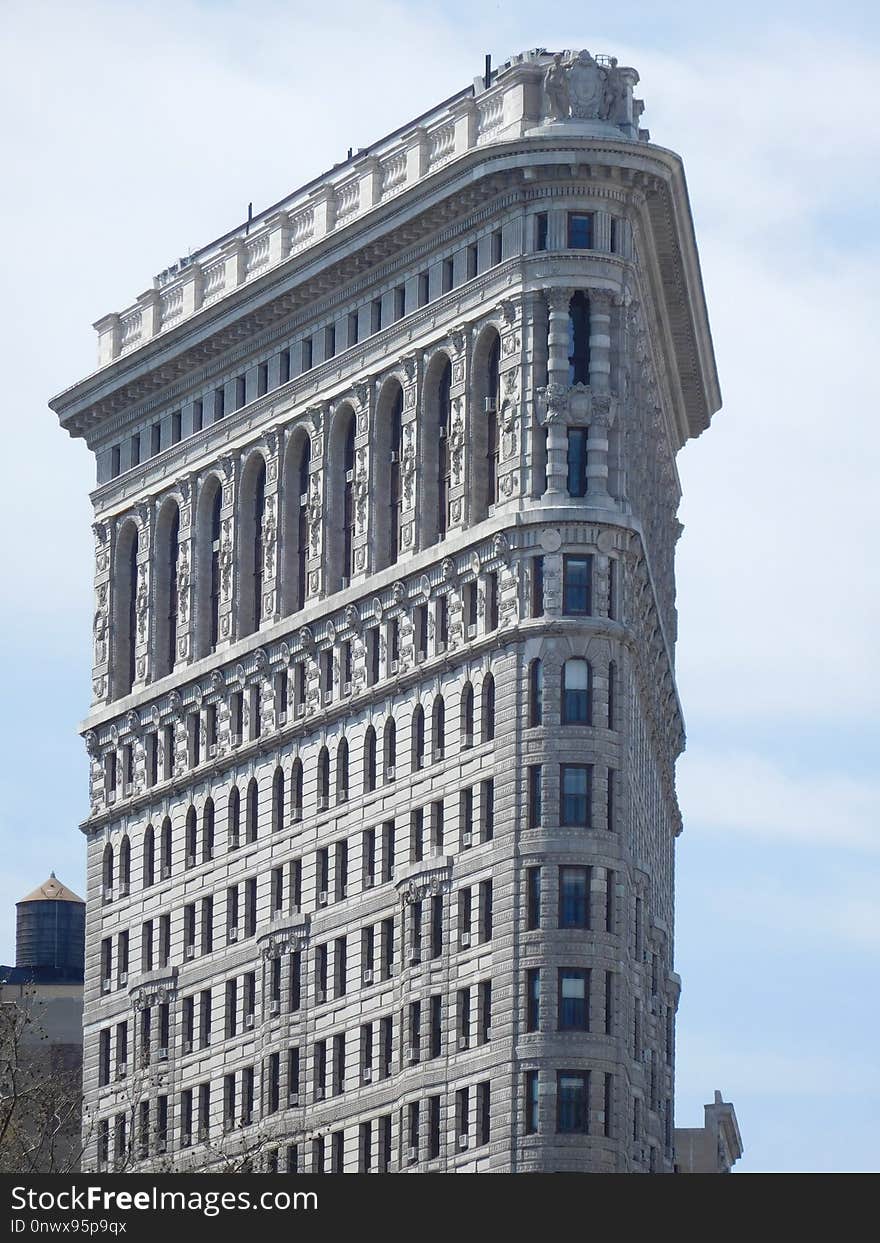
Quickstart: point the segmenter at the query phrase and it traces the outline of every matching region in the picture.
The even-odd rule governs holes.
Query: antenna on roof
[[[353,156],[353,148],[349,146],[347,153],[347,160],[351,160]]]
[[[248,207],[248,213],[245,232],[248,235],[253,216],[253,206],[252,202],[249,202]]]
[[[484,87],[487,88],[491,85],[492,71],[492,60],[491,53],[486,53],[485,58]]]

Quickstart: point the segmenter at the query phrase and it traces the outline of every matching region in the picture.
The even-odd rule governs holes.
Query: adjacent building
[[[160,275],[131,306],[98,321],[99,369],[51,402],[65,429],[96,454],[93,703],[83,730],[90,761],[84,1090],[95,1121],[87,1155],[91,1168],[251,1168],[288,1171],[673,1171],[675,1018],[679,989],[673,955],[675,840],[681,828],[673,771],[685,738],[674,677],[677,450],[707,427],[720,399],[682,160],[641,129],[636,71],[608,56],[525,52]]]
[[[674,1133],[675,1145],[675,1169],[677,1173],[706,1173],[723,1174],[730,1173],[734,1164],[743,1154],[743,1146],[735,1111],[732,1104],[723,1100],[721,1091],[715,1090],[713,1103],[704,1105],[705,1122],[703,1128],[676,1128]]]

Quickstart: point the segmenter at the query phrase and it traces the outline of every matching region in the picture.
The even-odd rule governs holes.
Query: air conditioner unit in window
[[[195,945],[191,944],[185,946],[185,958],[192,959],[195,955]]]
[[[107,803],[112,805],[116,802],[117,794],[115,790],[111,790],[107,792],[106,799]]]
[[[392,674],[396,674],[399,669],[399,660],[395,659],[389,662],[389,672]]]
[[[333,698],[332,689],[325,689],[322,696],[322,701],[324,705],[328,705],[332,703]]]
[[[118,1065],[116,1073],[116,1078],[120,1080],[125,1078],[127,1074],[127,1063],[123,1062]]]
[[[421,958],[421,953],[419,948],[415,946],[410,946],[408,953],[408,961],[411,963],[418,963]]]
[[[411,1162],[418,1162],[418,1146],[411,1146],[408,1150],[408,1160]]]
[[[299,499],[300,506],[305,507],[308,505],[308,494],[309,493],[305,492],[300,495],[300,501]]]
[[[484,400],[484,413],[495,413],[497,409],[497,403],[495,397],[486,397]]]
[[[280,1003],[278,999],[273,999],[270,1004],[269,1013],[273,1016],[277,1016],[280,1012]]]
[[[363,880],[363,887],[365,890],[373,887],[375,882],[373,877],[369,875],[366,875]]]
[[[112,886],[105,886],[103,890],[103,896],[105,901],[111,901],[113,898],[113,890]]]
[[[230,927],[228,934],[228,941],[233,942],[238,941],[239,931],[237,927]]]
[[[288,1103],[289,1107],[297,1107],[299,1104],[299,1092],[291,1092],[288,1097]]]
[[[282,711],[278,713],[277,720],[279,726],[286,725],[287,721],[287,711]]]
[[[121,972],[118,978],[118,983],[119,987],[124,987],[126,984],[127,986],[128,976],[127,972]]]
[[[216,758],[218,749],[216,742],[208,745],[208,757],[211,759]]]
[[[467,1050],[469,1046],[469,1038],[463,1035],[459,1037],[458,1043],[458,1047],[460,1051]]]
[[[192,1139],[190,1133],[183,1133],[181,1136],[181,1147],[184,1148],[191,1146]]]
[[[458,1136],[458,1146],[459,1150],[467,1150],[469,1141],[468,1139],[468,1135],[464,1134]]]
[[[102,982],[102,991],[106,993],[111,991],[112,987],[112,980],[109,978],[104,978]]]
[[[168,1051],[167,1047],[163,1047],[158,1050],[158,1060],[163,1061],[168,1060]]]
[[[390,454],[390,462],[393,464],[399,463],[400,459],[399,451],[393,449]]]
[[[416,1045],[408,1047],[407,1054],[407,1060],[411,1063],[415,1063],[419,1061],[420,1055],[419,1047]]]
[[[157,1153],[164,1154],[167,1150],[167,1140],[163,1139],[158,1139],[156,1147],[157,1149]]]
[[[184,1040],[182,1048],[184,1054],[191,1053],[193,1048],[193,1042],[190,1040]]]
[[[234,1118],[230,1117],[225,1117],[223,1121],[223,1128],[224,1132],[229,1132],[233,1130],[235,1125]]]
[[[119,897],[127,897],[129,894],[129,885],[126,881],[119,884]]]
[[[242,736],[240,732],[233,732],[230,738],[231,746],[236,747],[240,745],[242,741]]]
[[[484,1042],[488,1043],[491,1039],[491,1027],[486,1027],[484,1034]]]
[[[467,848],[471,846],[473,841],[473,833],[470,831],[464,831],[462,834],[462,847]]]
[[[466,627],[466,638],[471,639],[476,638],[477,628],[475,624],[471,624]]]
[[[245,1015],[245,1027],[248,1029],[252,1029],[254,1026],[255,1018],[254,1014],[250,1013]]]
[[[171,866],[166,863],[161,865],[160,874],[162,880],[170,878],[171,874]]]
[[[386,769],[386,779],[390,781],[395,779],[396,775],[396,770],[395,766],[388,766]]]
[[[462,748],[465,749],[473,747],[474,741],[473,733],[465,733],[462,738]]]
[[[341,589],[344,590],[348,588],[350,584],[350,578],[347,576],[341,576]]]
[[[323,1004],[326,999],[326,994],[325,990],[321,989],[317,989],[315,998],[316,1004]]]
[[[434,762],[438,762],[443,760],[444,756],[444,747],[435,747],[433,751],[433,758]]]
[[[324,811],[328,810],[329,804],[329,800],[327,796],[319,796],[317,800],[317,811]]]
[[[447,643],[441,640],[436,643],[436,650],[437,654],[443,654],[447,649]]]
[[[354,474],[353,468],[345,472],[345,482],[349,483],[353,482]]]
[[[347,696],[351,695],[352,691],[352,685],[351,681],[346,681],[343,685],[343,695]]]
[[[461,932],[459,939],[459,944],[461,948],[466,948],[470,946],[471,940],[470,932]]]
[[[318,897],[318,906],[326,906],[328,902],[328,892],[325,890],[319,892]]]
[[[425,661],[427,657],[426,650],[422,649],[417,649],[415,655],[416,663],[421,663]]]
[[[364,1068],[362,1072],[362,1079],[363,1083],[368,1084],[372,1082],[373,1077],[373,1073],[372,1068]]]
[[[316,1101],[323,1101],[325,1098],[325,1088],[321,1085],[315,1086],[314,1097]]]
[[[373,970],[370,968],[365,968],[362,975],[363,983],[366,985],[372,984],[373,980]]]
[[[341,887],[341,898],[343,899],[347,898],[348,894],[348,885],[344,883]]]
[[[198,1129],[198,1140],[202,1142],[206,1141],[208,1137],[208,1127],[205,1125],[200,1125]]]

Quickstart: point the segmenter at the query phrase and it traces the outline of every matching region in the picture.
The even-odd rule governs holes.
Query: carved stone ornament
[[[100,747],[97,733],[93,730],[88,730],[84,736],[84,740],[87,753],[90,758],[97,758],[100,754]]]
[[[500,559],[507,565],[510,557],[510,547],[509,540],[503,532],[500,532],[495,535],[493,542],[493,552],[495,557]]]
[[[513,301],[506,299],[500,303],[500,308],[505,322],[509,325],[513,325],[516,318],[516,306]]]
[[[444,581],[448,583],[455,583],[459,577],[455,563],[452,558],[447,557],[442,560],[441,570]]]
[[[407,380],[411,383],[415,378],[417,362],[417,355],[407,355],[401,360]]]
[[[381,621],[384,611],[384,607],[381,599],[377,596],[373,598],[372,607],[372,611],[374,616],[377,621]]]
[[[538,392],[543,398],[543,423],[548,424],[557,422],[565,418],[568,412],[568,390],[566,386],[555,383],[550,383]]]
[[[475,550],[470,557],[470,566],[471,570],[475,576],[479,576],[482,566],[481,560],[478,553]]]
[[[615,57],[601,64],[585,49],[566,59],[562,53],[557,53],[544,75],[544,89],[547,100],[549,116],[553,120],[577,119],[582,120],[600,120],[618,124],[627,120],[628,83],[633,84],[639,80],[634,70],[622,71]]]
[[[126,714],[125,721],[126,730],[135,737],[139,737],[141,732],[141,721],[138,714],[135,710],[131,710]]]
[[[183,714],[183,703],[179,692],[175,690],[170,693],[168,703],[170,711],[174,717],[181,718]]]
[[[361,407],[365,407],[368,402],[370,394],[370,384],[363,382],[359,382],[354,385],[354,392],[358,403]]]
[[[403,603],[406,597],[406,590],[404,584],[398,580],[392,585],[392,597],[394,604],[399,605]]]
[[[307,626],[301,628],[299,632],[300,646],[308,653],[313,653],[315,646],[315,640],[313,632],[311,628]]]
[[[234,466],[233,459],[230,455],[225,455],[220,458],[220,464],[224,478],[228,482],[232,478]]]
[[[214,670],[211,675],[211,688],[213,692],[218,693],[223,691],[225,687],[225,680],[223,674],[218,670]]]
[[[454,329],[450,334],[450,341],[456,353],[461,353],[464,348],[466,339],[465,334],[461,329]]]
[[[431,592],[431,585],[429,576],[427,574],[423,574],[420,580],[420,591],[426,601],[429,600]]]
[[[336,627],[332,620],[329,620],[326,625],[324,635],[325,640],[332,645],[335,643],[337,634]]]
[[[353,603],[347,606],[344,614],[346,624],[353,632],[358,632],[361,627],[361,620],[359,611]]]
[[[289,646],[286,642],[282,642],[279,648],[278,655],[278,660],[282,666],[286,666],[289,664],[291,656],[291,651]]]
[[[108,531],[106,523],[100,521],[93,523],[92,527],[96,542],[99,546],[106,542]]]
[[[235,681],[239,686],[243,686],[246,679],[245,670],[243,664],[239,663],[235,666],[233,677]]]
[[[323,410],[319,407],[313,407],[308,413],[315,431],[319,432],[321,429],[323,421]]]
[[[254,662],[255,670],[260,673],[264,671],[268,664],[268,660],[267,655],[264,649],[258,648],[254,654]]]

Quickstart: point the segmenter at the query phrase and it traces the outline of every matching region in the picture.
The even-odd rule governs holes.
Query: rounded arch
[[[474,727],[474,691],[471,682],[467,681],[462,688],[460,704],[460,723],[461,747],[468,747],[473,745]]]
[[[309,532],[308,505],[312,448],[311,436],[305,426],[301,425],[291,431],[285,450],[282,479],[281,597],[283,614],[290,614],[304,607],[307,594],[307,564],[309,549]]]
[[[421,769],[424,763],[425,741],[425,716],[424,709],[421,703],[417,703],[413,711],[411,723],[411,766],[414,771]]]
[[[271,822],[273,832],[281,831],[284,827],[285,779],[282,767],[278,765],[274,771],[272,785],[272,799]]]
[[[260,449],[254,449],[248,457],[242,470],[239,492],[238,517],[238,636],[245,636],[259,629],[262,619],[262,593],[264,560],[263,528],[266,500],[266,460]]]
[[[223,486],[219,477],[211,472],[202,483],[196,508],[195,559],[194,579],[195,587],[195,628],[194,643],[196,656],[201,657],[213,651],[218,645],[220,634],[221,576],[221,557]]]
[[[173,852],[173,832],[171,818],[167,816],[162,821],[160,840],[160,879],[167,879],[172,875]]]
[[[500,335],[495,325],[488,325],[480,334],[475,342],[472,366],[471,451],[471,522],[477,522],[487,517],[490,509],[497,500],[499,442],[498,435],[500,408]]]
[[[304,776],[302,760],[297,756],[293,762],[291,773],[290,792],[290,814],[292,822],[298,822],[302,820]]]
[[[443,759],[445,746],[445,701],[442,694],[438,694],[434,700],[432,708],[432,753],[435,760]]]
[[[258,838],[259,804],[259,792],[257,780],[252,776],[248,783],[246,795],[245,828],[245,839],[247,843],[255,842]]]
[[[396,777],[397,745],[397,736],[396,722],[393,717],[388,717],[385,723],[383,731],[383,766],[386,781],[393,781]]]
[[[451,464],[448,438],[451,421],[451,386],[452,368],[450,356],[445,350],[438,350],[432,357],[426,370],[423,391],[423,417],[420,432],[419,458],[421,470],[421,494],[418,500],[421,524],[421,546],[425,547],[445,537],[448,524],[448,497],[451,475]]]
[[[363,776],[363,789],[366,794],[372,792],[376,789],[377,743],[375,729],[371,723],[367,728],[364,741]]]
[[[118,867],[118,878],[121,894],[128,894],[131,881],[131,848],[129,836],[123,835],[119,846]]]
[[[135,521],[131,519],[123,523],[117,534],[114,559],[113,580],[112,650],[113,654],[111,675],[114,697],[118,698],[130,693],[135,680],[136,666],[138,564],[139,542],[139,531]]]
[[[198,825],[196,809],[191,804],[187,811],[185,825],[185,862],[187,869],[196,866],[198,847]]]
[[[347,739],[343,735],[338,744],[336,754],[336,802],[347,802],[349,789],[349,747]]]
[[[401,552],[400,521],[403,500],[402,493],[401,462],[403,443],[403,387],[395,375],[384,382],[379,392],[376,405],[373,441],[375,447],[373,496],[374,500],[373,524],[374,568],[378,570],[396,563]]]
[[[493,741],[495,735],[495,683],[494,676],[488,672],[484,677],[481,689],[481,742]]]
[[[113,891],[115,875],[114,858],[114,849],[111,843],[107,842],[104,849],[102,859],[102,881],[103,899],[108,902],[113,896]]]
[[[227,803],[227,846],[229,850],[236,849],[240,843],[240,793],[237,785],[232,785]]]
[[[325,510],[328,520],[325,524],[325,562],[327,569],[327,592],[336,592],[351,579],[353,571],[353,547],[356,519],[354,490],[356,421],[355,412],[350,402],[344,401],[334,411],[326,446],[327,453]]]
[[[154,543],[154,606],[155,628],[155,662],[157,676],[164,676],[173,670],[176,662],[179,604],[178,581],[180,510],[176,498],[168,498],[161,507],[157,516]]]
[[[214,853],[215,831],[215,805],[212,797],[208,796],[205,803],[202,814],[202,861],[209,861],[213,859]]]
[[[155,832],[151,823],[146,826],[143,841],[143,867],[142,884],[145,889],[151,887],[155,881]]]
[[[330,762],[328,749],[325,744],[320,750],[317,763],[317,784],[318,810],[325,810],[329,803],[330,771]]]

